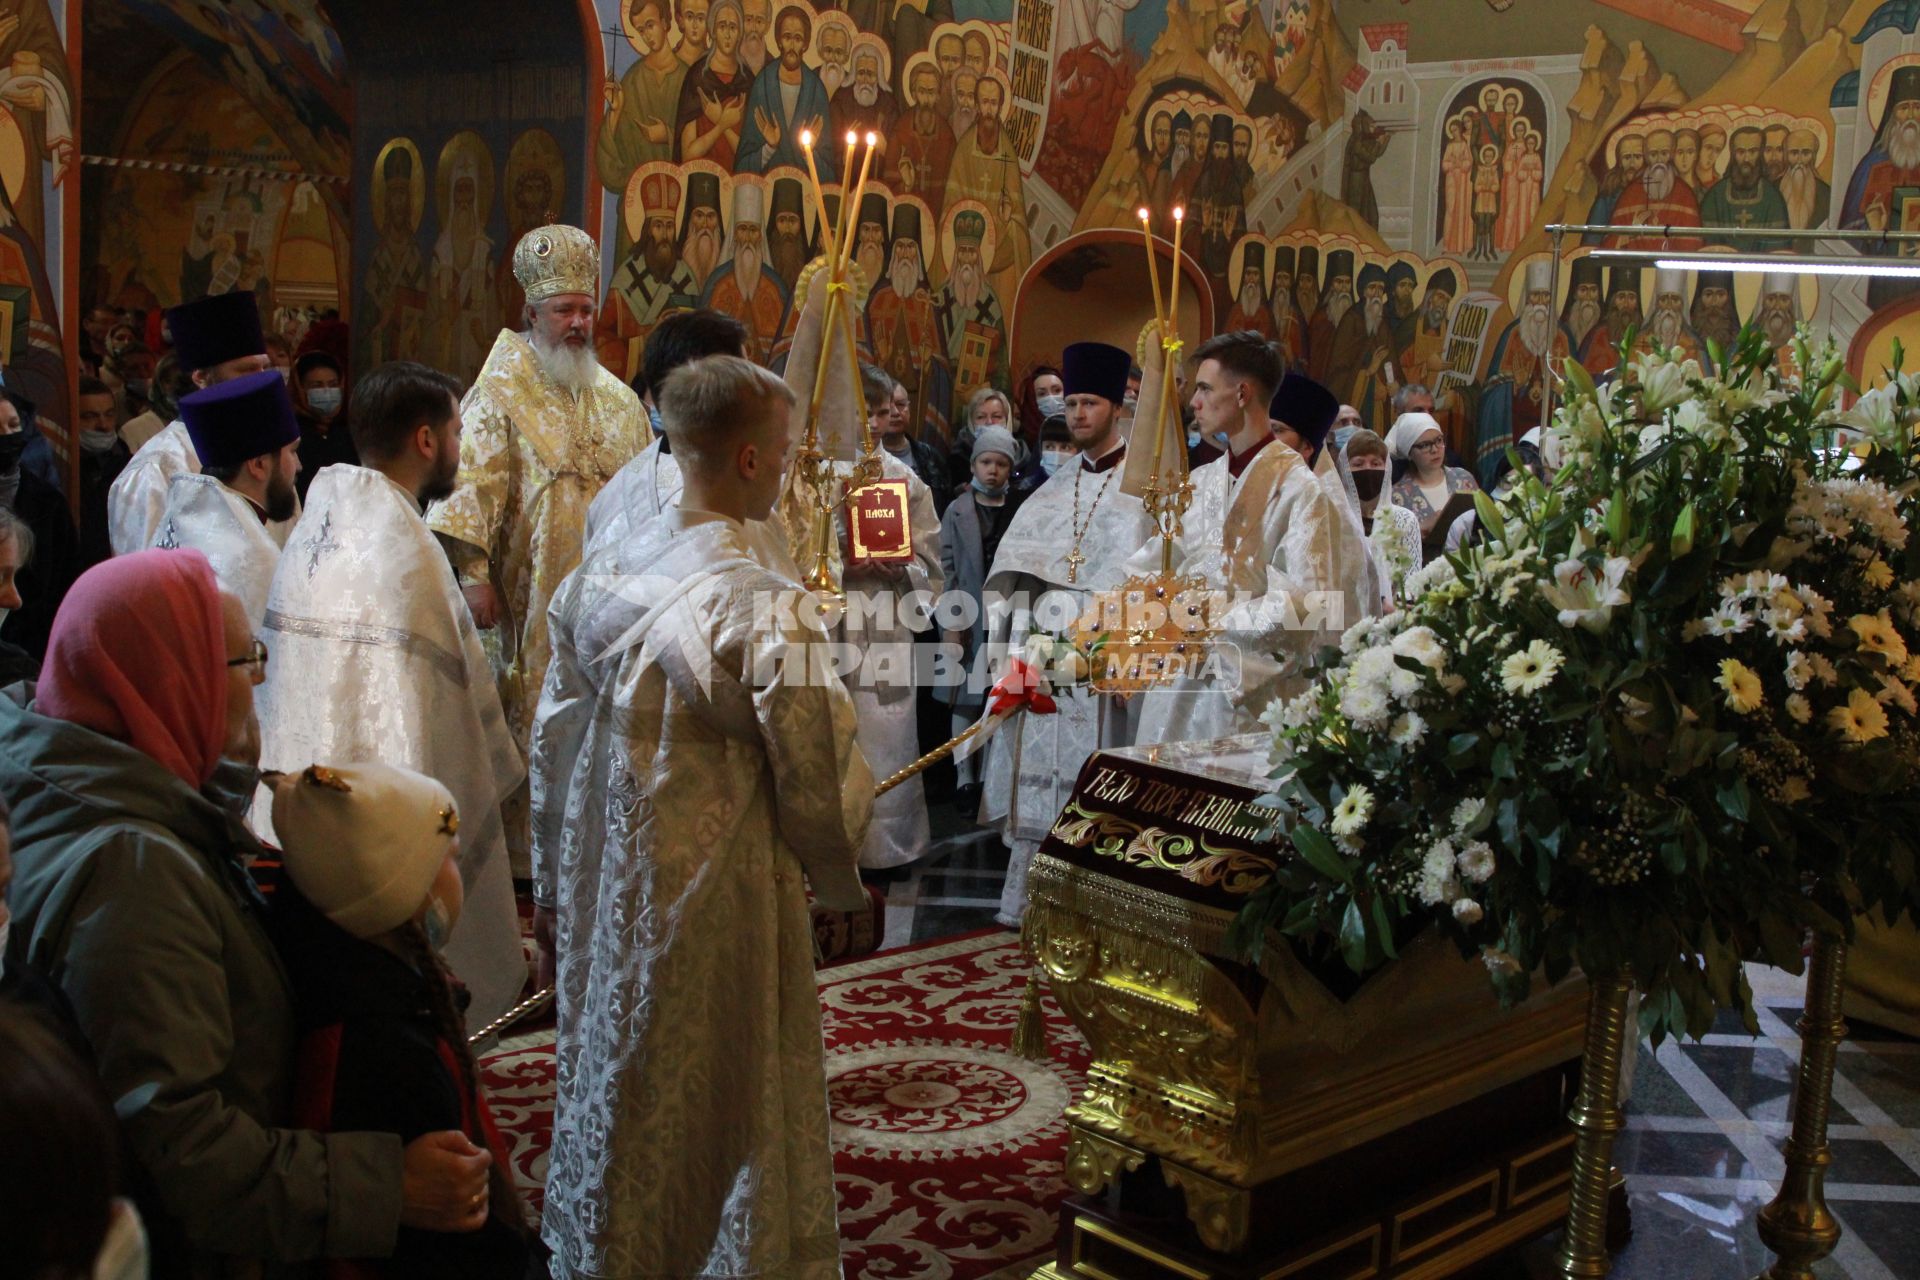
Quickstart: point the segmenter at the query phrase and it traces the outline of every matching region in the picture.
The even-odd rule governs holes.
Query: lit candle
[[[1164,324],[1164,313],[1162,309],[1162,298],[1157,271],[1157,256],[1150,224],[1150,211],[1143,206],[1138,211],[1146,247],[1156,324]]]
[[[818,219],[818,225],[823,235],[827,231],[829,222],[824,201],[824,192],[818,176],[813,149],[815,138],[810,130],[803,130],[798,137],[805,157]]]
[[[846,244],[852,237],[857,226],[856,208],[858,196],[848,199],[849,183],[854,173],[854,161],[858,138],[857,132],[850,130],[845,134],[846,154],[840,177],[842,200],[838,220],[835,227],[830,260],[832,279],[837,282],[843,278],[844,264],[849,255]]]
[[[1166,329],[1164,335],[1168,342],[1178,341],[1178,303],[1182,270],[1181,249],[1184,213],[1184,208],[1176,206],[1172,212],[1175,224],[1173,244],[1173,259],[1172,278],[1169,288],[1169,300]],[[1172,371],[1169,367],[1167,374],[1170,384],[1172,379]]]
[[[877,134],[870,132],[866,135],[867,150],[861,160],[859,176],[852,199],[853,206],[857,209],[863,197],[878,139]],[[853,246],[852,241],[858,225],[856,216],[843,247],[839,271],[835,275],[835,280],[844,280],[846,268],[851,259]],[[851,164],[853,147],[858,138],[849,130],[849,164]],[[869,282],[870,286],[878,282]]]

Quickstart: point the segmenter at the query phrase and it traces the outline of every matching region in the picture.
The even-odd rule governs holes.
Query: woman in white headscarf
[[[1411,412],[1399,416],[1386,440],[1394,459],[1405,464],[1405,471],[1393,487],[1393,504],[1409,509],[1419,521],[1423,540],[1428,543],[1429,559],[1446,533],[1440,519],[1457,495],[1470,494],[1479,488],[1469,470],[1446,465],[1444,428],[1428,413]]]
[[[1341,463],[1365,537],[1369,557],[1370,581],[1380,602],[1379,611],[1389,612],[1398,607],[1401,583],[1424,563],[1421,534],[1417,518],[1408,508],[1394,504],[1384,488],[1388,475],[1388,447],[1377,434],[1362,427],[1351,434],[1340,453]]]

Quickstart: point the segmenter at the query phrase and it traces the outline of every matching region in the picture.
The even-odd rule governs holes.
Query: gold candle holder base
[[[1624,1055],[1634,1045],[1627,1026],[1628,1000],[1632,983],[1625,973],[1591,978],[1579,1097],[1569,1115],[1576,1134],[1565,1237],[1560,1259],[1560,1274],[1568,1280],[1599,1280],[1612,1270],[1607,1238],[1612,1172],[1611,1154],[1616,1135],[1624,1126],[1624,1115],[1617,1098]]]
[[[1813,1265],[1833,1253],[1843,1232],[1824,1200],[1824,1177],[1832,1159],[1827,1133],[1833,1079],[1839,1046],[1848,1031],[1841,1010],[1847,947],[1837,939],[1816,936],[1809,966],[1805,1010],[1797,1025],[1802,1043],[1792,1106],[1792,1132],[1784,1151],[1786,1169],[1777,1196],[1757,1214],[1758,1234],[1777,1259],[1759,1280],[1814,1280]]]

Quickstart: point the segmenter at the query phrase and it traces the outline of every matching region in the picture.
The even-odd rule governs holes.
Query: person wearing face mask
[[[191,379],[182,375],[177,355],[170,352],[157,361],[150,381],[139,385],[140,400],[135,398],[133,382],[123,389],[122,415],[127,417],[119,429],[119,435],[135,456],[147,442],[163,431],[176,416],[178,399],[194,389]],[[135,407],[144,400],[144,410]]]
[[[0,392],[0,508],[8,511],[31,531],[35,553],[31,563],[23,563],[17,579],[21,600],[0,624],[0,639],[18,646],[37,660],[43,656],[58,607],[81,568],[80,544],[65,498],[21,459],[32,436],[23,428],[21,404],[10,393]]]
[[[1364,424],[1358,409],[1351,405],[1341,403],[1329,437],[1336,452],[1343,449],[1348,440],[1359,430],[1363,428]]]
[[[358,1274],[386,1277],[467,1277],[521,1280],[528,1268],[529,1242],[506,1151],[477,1075],[456,993],[457,977],[439,956],[462,913],[461,816],[449,790],[423,773],[383,764],[363,763],[330,767],[315,765],[273,780],[274,825],[283,834],[283,880],[272,897],[273,937],[291,982],[298,1033],[294,1122],[320,1133],[363,1131],[394,1134],[403,1143],[437,1131],[456,1131],[492,1156],[484,1197],[485,1221],[476,1232],[450,1232],[402,1227],[390,1258],[369,1263]]]
[[[202,551],[213,565],[223,589],[243,599],[251,625],[257,628],[265,616],[268,590],[280,558],[281,544],[268,529],[269,523],[292,520],[299,506],[294,482],[299,471],[299,430],[285,380],[270,369],[195,392],[182,400],[181,411],[202,469],[199,474],[177,474],[170,483],[167,505],[152,545],[164,549],[187,547]]]
[[[357,465],[360,460],[347,425],[346,390],[341,365],[325,352],[310,352],[298,358],[293,367],[294,402],[301,435],[299,444],[300,472],[295,485],[302,503],[306,501],[309,486],[322,469],[335,464]]]
[[[82,377],[78,385],[76,423],[80,454],[80,545],[82,564],[88,567],[112,555],[107,516],[108,491],[132,456],[116,429],[116,403],[112,391],[99,379]]]
[[[1199,578],[1234,601],[1219,638],[1237,651],[1237,672],[1202,667],[1146,692],[1140,712],[1140,741],[1203,741],[1253,731],[1266,704],[1303,688],[1307,661],[1360,615],[1365,553],[1343,507],[1314,474],[1312,459],[1332,422],[1338,404],[1331,392],[1304,375],[1286,375],[1278,349],[1256,330],[1239,330],[1213,337],[1195,349],[1191,402],[1200,429],[1224,448],[1225,456],[1191,473],[1193,498],[1171,550],[1175,573]],[[1155,537],[1127,565],[1131,574],[1154,574],[1162,565],[1162,539]],[[1152,476],[1151,449],[1135,447],[1128,473],[1130,487],[1142,489]],[[1143,401],[1156,407],[1164,380],[1153,349]],[[1168,456],[1174,442],[1168,439],[1159,451]]]
[[[981,427],[974,436],[969,487],[952,501],[942,521],[942,565],[948,590],[972,599],[975,615],[970,626],[944,630],[943,642],[959,649],[962,668],[972,674],[977,663],[981,670],[964,684],[938,689],[939,700],[952,707],[951,732],[957,735],[981,716],[988,679],[985,664],[978,661],[983,651],[986,626],[983,593],[985,578],[1004,533],[1023,497],[1010,483],[1017,446],[1003,425]],[[980,792],[978,754],[971,754],[957,763],[959,785],[954,806],[963,817],[971,818],[978,807]]]
[[[1014,433],[1014,414],[1010,397],[996,388],[983,386],[975,390],[968,400],[962,424],[954,434],[951,446],[945,460],[947,474],[952,480],[951,497],[963,494],[970,486],[973,443],[978,431],[994,426]],[[1016,442],[1015,471],[1026,459],[1026,450]]]
[[[1047,418],[1040,430],[1041,447],[1038,457],[1041,483],[1056,474],[1078,455],[1078,448],[1063,416]],[[1040,487],[1037,482],[1032,488]]]
[[[1343,448],[1345,467],[1352,484],[1369,552],[1372,599],[1377,602],[1377,611],[1390,611],[1396,607],[1404,578],[1424,565],[1420,526],[1412,511],[1391,501],[1386,491],[1389,468],[1387,444],[1373,431],[1359,427]]]
[[[370,757],[433,776],[450,790],[466,819],[462,835],[466,908],[444,954],[471,994],[470,1017],[489,1022],[517,999],[526,978],[500,805],[525,778],[525,766],[507,725],[481,640],[446,557],[421,515],[422,507],[451,492],[457,471],[463,423],[455,380],[415,362],[391,362],[364,376],[355,388],[352,428],[362,465],[334,464],[314,479],[306,509],[271,584],[262,638],[276,656],[258,695],[262,762],[268,769],[295,771],[311,761]],[[288,839],[264,798],[254,808],[256,829]]]
[[[165,313],[180,368],[188,370],[194,386],[202,389],[270,368],[255,295],[247,290],[208,297],[170,309]],[[123,555],[150,547],[166,508],[169,484],[176,474],[198,474],[201,464],[184,421],[177,418],[139,446],[109,490],[109,532],[114,554]],[[282,544],[293,520],[274,521],[269,533]]]
[[[444,1231],[477,1230],[486,1220],[488,1154],[456,1130],[403,1142],[391,1132],[320,1133],[284,1127],[291,1090],[295,1026],[287,977],[267,935],[265,906],[246,870],[265,850],[212,790],[222,772],[247,771],[259,749],[252,694],[268,656],[252,635],[239,600],[221,594],[206,558],[192,551],[150,551],[108,560],[81,576],[61,608],[40,683],[0,690],[0,793],[13,803],[12,956],[52,977],[88,1047],[145,1190],[137,1199],[152,1236],[156,1274],[207,1276],[257,1271],[263,1263],[386,1256],[402,1225]]]

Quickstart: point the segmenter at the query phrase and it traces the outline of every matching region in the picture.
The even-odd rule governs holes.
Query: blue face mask
[[[1008,490],[1008,485],[1004,483],[996,486],[989,486],[977,477],[971,479],[971,486],[975,492],[985,497],[998,499],[1004,497]]]
[[[1197,448],[1201,441],[1201,434],[1198,430],[1189,429],[1186,433],[1186,441],[1189,448]]]
[[[1042,453],[1040,460],[1041,466],[1047,474],[1051,475],[1057,472],[1071,455],[1060,451],[1050,451]]]
[[[1062,417],[1066,415],[1067,409],[1064,396],[1054,395],[1047,395],[1037,397],[1037,406],[1043,418]]]
[[[664,434],[661,417],[658,408],[649,403],[647,409],[652,429],[656,436]]]

